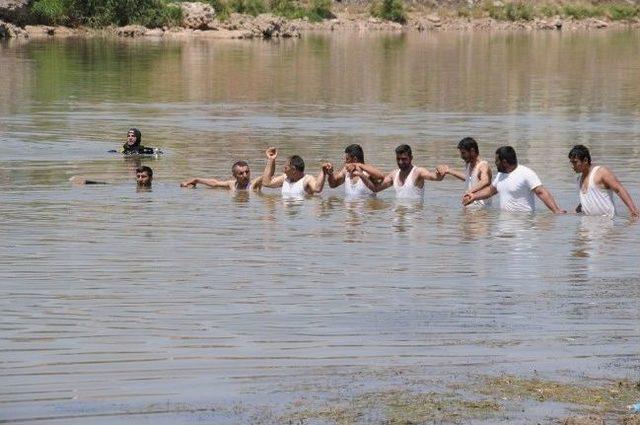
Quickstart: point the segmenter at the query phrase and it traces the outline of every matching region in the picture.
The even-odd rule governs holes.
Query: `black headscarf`
[[[136,137],[136,141],[133,145],[129,145],[129,144],[125,142],[123,146],[124,152],[138,151],[140,149],[141,145],[141,132],[136,128],[129,128],[127,135],[129,132],[133,132],[134,136]]]

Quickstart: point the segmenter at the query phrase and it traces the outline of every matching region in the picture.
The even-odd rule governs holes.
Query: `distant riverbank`
[[[18,12],[14,7],[10,13],[3,9],[0,1],[0,38],[87,37],[101,36],[183,38],[196,37],[230,39],[275,38],[299,37],[303,31],[470,31],[599,30],[609,28],[640,28],[640,6],[611,4],[599,6],[573,4],[535,6],[528,3],[504,2],[497,1],[469,7],[428,8],[416,7],[409,9],[399,0],[385,0],[377,5],[335,5],[317,0],[306,6],[296,3],[285,7],[261,2],[251,8],[245,2],[243,8],[234,3],[215,2],[216,6],[206,3],[195,2],[171,3],[167,6],[172,12],[156,12],[160,17],[149,19],[126,14],[116,22],[128,25],[100,25],[103,18],[69,18],[70,12],[60,17],[50,10],[48,18],[36,8],[40,0]]]

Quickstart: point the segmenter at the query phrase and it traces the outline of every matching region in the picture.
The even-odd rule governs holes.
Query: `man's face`
[[[496,153],[495,157],[495,161],[496,167],[498,172],[504,173],[507,172],[506,162],[502,160],[501,161],[499,157]]]
[[[473,155],[471,150],[463,149],[459,149],[460,154],[460,158],[466,163],[470,163],[473,158]]]
[[[357,163],[358,161],[356,157],[352,155],[348,154],[345,154],[345,163],[349,164],[352,163]]]
[[[143,171],[141,172],[137,172],[136,175],[136,181],[138,186],[141,187],[149,187],[151,186],[152,178],[148,173],[147,171]]]
[[[291,165],[290,161],[286,161],[288,162],[284,165],[284,173],[288,179],[296,179],[299,175],[300,172],[293,166]]]
[[[250,170],[248,166],[236,166],[233,171],[233,175],[236,180],[237,184],[241,186],[244,186],[249,183],[250,179]]]
[[[136,137],[133,131],[129,131],[127,134],[127,143],[130,147],[131,146],[135,145],[136,141]]]
[[[586,169],[588,169],[589,165],[588,161],[586,160],[581,160],[576,157],[574,157],[569,159],[570,162],[575,173],[581,173]]]
[[[401,153],[403,154],[396,154],[396,159],[399,169],[404,170],[411,168],[412,162],[412,156],[409,155],[405,153]]]

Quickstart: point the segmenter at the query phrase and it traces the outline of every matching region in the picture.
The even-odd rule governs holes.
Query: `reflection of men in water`
[[[443,175],[448,174],[466,182],[466,189],[465,193],[475,193],[490,185],[492,176],[491,168],[486,160],[482,160],[479,155],[478,143],[472,137],[466,137],[457,144],[461,159],[465,162],[465,167],[462,172],[448,167],[448,165],[441,165],[437,167],[438,174]],[[480,207],[491,204],[491,198],[484,200],[476,200],[471,205]]]
[[[282,198],[300,199],[304,198],[305,194],[312,195],[316,193],[320,193],[323,189],[325,178],[325,173],[323,168],[317,177],[312,176],[304,173],[305,165],[303,159],[296,155],[289,157],[284,167],[282,175],[274,178],[275,168],[275,161],[277,157],[277,152],[276,148],[271,147],[266,150],[267,161],[262,179],[262,183],[263,187],[276,188],[282,187]]]
[[[424,180],[437,181],[443,180],[444,176],[436,172],[432,172],[426,169],[412,165],[412,152],[410,146],[404,144],[396,147],[396,161],[399,169],[390,173],[379,183],[375,183],[364,173],[362,168],[357,166],[354,175],[360,177],[367,187],[368,187],[374,192],[378,192],[393,186],[396,192],[396,198],[422,200],[424,199]]]
[[[212,188],[221,188],[228,189],[233,191],[238,190],[260,190],[262,183],[262,177],[251,180],[250,175],[250,169],[248,163],[244,161],[238,161],[232,165],[232,171],[233,179],[227,180],[219,180],[212,178],[208,179],[200,178],[193,178],[185,181],[180,184],[181,187],[188,187],[195,188],[198,184],[202,184]]]
[[[576,145],[571,150],[568,155],[571,164],[575,173],[580,173],[578,180],[579,203],[575,211],[587,215],[596,215],[613,217],[615,214],[615,207],[613,201],[613,191],[617,194],[628,208],[632,217],[638,217],[639,213],[629,193],[619,181],[613,172],[604,166],[592,166],[589,149],[583,145]]]
[[[384,174],[376,168],[365,163],[363,150],[361,146],[357,144],[353,144],[345,147],[345,166],[335,175],[332,163],[326,163],[322,166],[324,171],[328,176],[329,187],[334,188],[344,184],[345,186],[345,196],[350,197],[375,196],[372,190],[366,186],[364,182],[358,177],[353,174],[357,166],[371,179],[377,182],[384,178]]]
[[[138,188],[150,188],[152,183],[153,177],[153,171],[150,167],[146,166],[141,166],[136,169],[136,182]]]
[[[515,150],[510,146],[502,146],[496,150],[495,161],[498,172],[491,185],[486,187],[475,193],[466,193],[463,197],[463,204],[468,205],[477,200],[487,199],[499,193],[500,197],[500,209],[513,212],[533,212],[535,208],[534,193],[553,213],[567,213],[560,209],[552,195],[542,184],[536,173],[527,167],[518,164]]]

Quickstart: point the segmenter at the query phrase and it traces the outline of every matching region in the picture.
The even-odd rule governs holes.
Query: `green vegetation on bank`
[[[595,4],[583,2],[567,3],[560,4],[556,3],[544,3],[535,5],[523,0],[506,2],[487,0],[481,4],[458,10],[458,16],[479,18],[488,16],[496,20],[515,21],[523,20],[528,21],[538,17],[548,17],[559,16],[563,18],[583,19],[590,18],[605,18],[617,21],[632,20],[640,17],[640,5],[625,3],[611,3]]]
[[[170,0],[35,0],[31,5],[31,22],[42,24],[75,26],[84,25],[94,27],[101,27],[111,25],[121,26],[135,24],[152,27],[174,26],[179,25],[182,19],[182,12],[179,6],[180,1]],[[306,18],[312,21],[320,21],[334,16],[331,12],[331,0],[312,0],[307,4],[303,4],[296,0],[231,0],[202,0],[214,8],[219,19],[225,21],[233,12],[256,16],[262,13],[271,13],[291,19]]]
[[[372,5],[370,12],[372,16],[382,19],[403,24],[407,22],[407,12],[403,0],[384,0],[380,1],[376,0]]]

